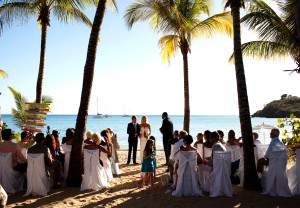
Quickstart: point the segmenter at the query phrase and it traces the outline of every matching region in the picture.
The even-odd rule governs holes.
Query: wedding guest
[[[121,173],[119,169],[119,162],[117,150],[121,148],[120,147],[117,140],[117,134],[116,134],[111,130],[113,129],[107,128],[108,134],[108,138],[110,138],[112,146],[112,155],[110,159],[112,164],[112,171],[114,175],[120,175]]]
[[[60,151],[61,143],[60,145],[59,134],[60,134],[57,130],[53,130],[52,132],[52,136],[54,137],[56,145],[56,151]]]
[[[224,132],[221,130],[217,130],[218,135],[219,133],[220,138],[220,142],[223,144],[227,143],[224,141]]]
[[[240,145],[238,144],[237,143],[234,136],[233,135],[229,135],[228,138],[228,140],[225,146],[227,150],[231,152],[231,176],[230,176],[232,184],[236,185],[240,183],[240,179],[238,175],[237,177],[237,172],[239,168],[241,156],[240,153]]]
[[[111,162],[109,158],[111,158],[112,154],[112,148],[111,139],[108,131],[106,129],[102,131],[100,133],[103,138],[100,143],[99,147],[100,147],[104,148],[102,149],[100,149],[100,158],[103,164],[104,169],[107,177],[108,181],[110,181],[113,179],[113,175],[112,171]],[[98,136],[98,134],[94,134],[93,133],[93,137],[96,135]],[[104,150],[103,149],[106,150],[107,151],[102,151]]]
[[[149,139],[153,140],[154,144],[153,145],[155,160],[154,158],[154,178],[156,178],[156,171],[157,167],[156,154],[156,138],[154,136],[150,136]]]
[[[21,132],[21,142],[19,144],[21,148],[21,151],[25,158],[27,159],[27,152],[28,148],[29,148],[35,143],[34,138],[34,136],[30,133],[28,131],[25,131]]]
[[[215,131],[211,133],[211,138],[213,142],[212,151],[211,159],[207,162],[212,166],[213,164],[213,156],[215,152],[220,151],[226,151],[226,147],[220,142],[220,138],[219,134]]]
[[[171,141],[171,151],[169,159],[169,163],[168,168],[169,166],[170,179],[171,180],[168,182],[172,184],[174,180],[173,181],[174,169],[175,160],[174,158],[175,148],[175,144],[178,142],[179,138],[179,132],[180,131],[176,130],[175,129],[173,139]]]
[[[196,137],[197,139],[198,140],[194,143],[194,147],[198,150],[197,151],[201,156],[203,156],[203,142],[204,144],[203,140],[204,142],[203,137],[204,137],[202,133],[198,133]]]
[[[3,129],[1,133],[3,142],[0,142],[0,153],[12,153],[12,167],[14,168],[20,164],[26,163],[26,159],[22,153],[20,145],[12,142],[13,138],[12,130],[10,129]]]
[[[230,141],[234,141],[234,143],[238,144],[236,145],[240,145],[240,143],[241,137],[237,139],[236,140],[236,136],[234,130],[230,130],[228,133],[228,137],[227,141],[232,140]]]
[[[168,165],[169,161],[169,159],[171,151],[171,145],[170,141],[172,140],[173,136],[173,124],[170,119],[167,112],[164,112],[162,115],[162,125],[160,129],[161,134],[162,132],[163,138],[163,145],[165,154],[166,164],[164,165]]]
[[[127,129],[128,138],[129,148],[128,154],[127,165],[129,165],[131,160],[131,154],[133,151],[133,162],[134,164],[138,164],[136,161],[136,155],[138,143],[138,137],[140,133],[140,126],[136,121],[136,116],[132,116],[131,119],[131,123],[128,124]]]
[[[50,174],[50,171],[52,167],[52,162],[53,160],[49,149],[44,145],[45,141],[45,138],[43,133],[37,133],[35,137],[35,144],[31,147],[28,150],[28,154],[44,154],[44,157],[45,167],[46,174],[49,178]]]
[[[142,116],[141,121],[139,134],[140,142],[140,161],[144,161],[143,160],[144,149],[147,141],[151,133],[151,127],[146,116]]]
[[[257,138],[259,138],[259,134],[257,132],[253,132],[253,137],[254,145],[256,146],[261,144],[261,141]]]
[[[142,185],[148,185],[148,182],[150,182],[151,188],[153,188],[154,182],[154,172],[155,168],[154,163],[155,158],[154,145],[154,141],[151,139],[149,139],[146,144],[144,151],[144,155],[143,159],[142,166],[141,170],[143,174],[143,181]]]

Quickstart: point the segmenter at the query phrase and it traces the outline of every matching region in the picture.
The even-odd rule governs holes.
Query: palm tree
[[[86,127],[86,122],[88,114],[88,110],[90,98],[92,87],[95,63],[96,57],[97,46],[99,41],[99,35],[103,20],[107,4],[108,3],[113,3],[116,8],[116,4],[114,0],[99,0],[93,23],[89,41],[86,61],[84,69],[83,83],[82,87],[81,100],[76,122],[75,134],[75,138],[73,142],[72,147],[70,162],[69,172],[67,182],[69,186],[80,186],[81,182],[82,166],[82,146],[84,134]]]
[[[39,69],[36,87],[36,102],[41,104],[42,98],[42,86],[44,74],[45,57],[47,32],[48,27],[50,27],[50,19],[52,14],[59,20],[67,23],[73,20],[79,21],[91,26],[91,23],[87,16],[79,9],[84,8],[84,5],[90,4],[94,0],[28,0],[7,0],[0,8],[0,15],[1,19],[0,24],[0,32],[4,24],[10,25],[14,21],[19,20],[22,22],[26,21],[32,16],[36,18],[38,23],[41,27],[41,43],[40,60]]]
[[[253,0],[249,7],[249,13],[244,16],[241,20],[243,22],[251,29],[257,31],[260,40],[252,41],[242,44],[242,51],[244,55],[258,58],[271,59],[282,57],[290,56],[295,62],[297,66],[296,69],[285,71],[293,71],[300,72],[300,49],[299,28],[297,20],[298,15],[296,15],[295,10],[298,6],[299,1],[293,0],[276,0],[279,9],[281,13],[279,15],[265,2],[261,0]]]
[[[241,37],[240,14],[240,8],[244,6],[244,0],[227,0],[225,7],[230,7],[233,20],[233,25],[234,35],[233,39],[234,45],[234,56],[236,75],[238,96],[239,114],[241,130],[243,141],[244,168],[244,183],[243,185],[245,189],[256,189],[259,187],[258,178],[257,174],[256,169],[253,144],[252,129],[249,104],[248,100],[247,89],[245,74],[244,68],[243,59],[241,48]]]
[[[209,6],[209,0],[139,0],[129,6],[124,17],[130,29],[136,22],[143,21],[149,21],[150,23],[156,31],[164,34],[164,36],[160,38],[159,43],[161,50],[163,60],[170,60],[179,48],[183,57],[184,91],[184,120],[183,129],[189,132],[190,117],[189,80],[188,53],[191,53],[191,40],[196,37],[202,35],[211,37],[215,32],[221,32],[229,34],[232,34],[232,27],[230,14],[226,12],[214,15],[203,20],[204,15],[209,16],[210,7]]]

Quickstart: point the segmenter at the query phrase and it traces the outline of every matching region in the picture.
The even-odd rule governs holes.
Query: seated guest
[[[24,155],[25,158],[27,158],[27,152],[28,148],[29,148],[35,143],[34,138],[34,137],[31,133],[27,131],[23,131],[21,134],[21,142],[18,144],[21,146],[22,150],[21,150],[23,155]]]
[[[230,176],[232,184],[236,185],[240,183],[240,178],[236,175],[239,168],[241,156],[240,153],[241,152],[240,147],[236,142],[234,137],[232,135],[228,135],[228,140],[225,147],[226,147],[227,151],[230,151],[231,153],[231,176]]]
[[[46,174],[49,178],[50,174],[50,171],[52,167],[52,157],[50,151],[45,145],[45,138],[43,133],[37,133],[35,137],[35,144],[31,147],[28,150],[28,154],[44,154],[44,157],[45,167]]]
[[[224,132],[220,130],[217,130],[218,135],[219,133],[220,138],[220,142],[223,144],[227,143],[224,141]]]
[[[270,136],[272,140],[266,152],[265,157],[266,165],[268,165],[268,171],[263,173],[262,181],[263,193],[272,196],[291,197],[291,192],[288,185],[288,181],[286,173],[287,159],[288,159],[287,150],[284,144],[280,141],[279,137],[280,133],[279,129],[275,128],[271,130]]]
[[[254,145],[256,146],[261,144],[261,141],[257,138],[259,138],[259,136],[257,132],[253,132],[253,137]]]
[[[92,137],[94,133],[91,131],[87,131],[86,134],[86,139],[84,141],[85,144],[92,144],[93,142],[93,141]]]
[[[200,164],[202,162],[200,156],[197,152],[196,148],[192,147],[191,145],[193,141],[193,140],[192,136],[188,135],[184,137],[184,145],[180,147],[180,151],[178,153],[178,163],[177,163],[175,168],[177,176],[177,180],[176,189],[171,195],[179,197],[184,196],[201,196],[202,194],[200,187],[198,183],[197,168],[197,160]]]
[[[172,140],[170,141],[171,145],[171,150],[169,160],[169,164],[168,164],[170,176],[170,181],[169,181],[172,185],[173,181],[174,167],[175,160],[174,159],[175,144],[178,142],[179,138],[179,131],[177,130],[175,130],[174,133]]]
[[[213,143],[212,150],[212,154],[211,163],[212,165],[212,161],[214,153],[214,152],[219,151],[226,151],[226,147],[220,142],[220,138],[219,134],[215,131],[211,133],[211,139]]]
[[[12,142],[13,136],[11,129],[3,129],[1,133],[3,141],[3,142],[0,143],[0,152],[3,153],[12,153],[12,167],[15,168],[20,164],[22,164],[26,163],[26,159],[22,153],[22,149],[20,145]]]

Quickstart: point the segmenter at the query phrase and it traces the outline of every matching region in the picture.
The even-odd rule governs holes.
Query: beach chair
[[[207,192],[209,192],[210,191],[211,181],[210,182],[211,177],[212,167],[208,165],[202,164],[201,163],[198,167],[198,179],[201,186],[202,191]],[[203,147],[203,149],[201,157],[207,159],[211,157],[212,152],[212,148]]]
[[[5,207],[7,202],[8,196],[7,194],[1,185],[0,186],[0,207]]]
[[[84,173],[82,177],[81,191],[87,190],[91,190],[98,191],[108,186],[108,180],[105,172],[103,167],[100,165],[99,158],[99,150],[90,150],[84,149]]]
[[[210,197],[214,197],[223,196],[232,197],[232,186],[230,177],[231,171],[231,152],[226,151],[226,152],[219,151],[215,151],[213,157],[213,170],[211,176],[211,180]]]
[[[40,154],[29,154],[27,155],[28,159],[27,176],[27,190],[25,196],[31,195],[35,195],[46,196],[50,189],[50,181],[46,174],[45,167],[44,154],[42,153]]]
[[[300,149],[297,149],[296,152],[296,162],[292,167],[287,170],[287,175],[288,179],[289,187],[292,192],[293,195],[299,196],[300,194]]]
[[[64,155],[64,179],[66,180],[68,176],[69,164],[71,151],[72,149],[72,145],[63,144],[62,147],[62,148]]]
[[[12,153],[0,153],[0,183],[4,189],[7,193],[15,193],[22,190],[22,185],[20,178],[21,175],[16,171],[13,170],[12,165]]]
[[[262,186],[263,188],[263,194],[271,196],[290,197],[292,196],[291,192],[288,185],[288,180],[286,172],[287,160],[288,159],[287,152],[286,150],[281,150],[279,151],[275,151],[270,154],[269,159],[269,165],[268,169],[264,175],[262,180],[263,182]]]
[[[176,188],[176,190],[172,192],[172,195],[176,197],[191,196],[201,196],[202,194],[198,181],[197,170],[197,155],[195,151],[180,151],[178,154],[178,161],[179,159],[178,166],[179,164],[177,172],[178,176],[178,178]]]

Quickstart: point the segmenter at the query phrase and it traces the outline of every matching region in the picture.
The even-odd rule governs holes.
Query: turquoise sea
[[[239,116],[227,116],[215,115],[217,116],[209,115],[210,116],[202,115],[199,116],[191,116],[190,131],[191,135],[195,137],[197,133],[202,132],[208,129],[212,131],[217,130],[223,130],[225,134],[225,139],[229,130],[232,129],[236,131],[236,136],[239,137],[240,133]],[[127,141],[127,133],[126,135],[127,125],[131,119],[130,117],[125,117],[116,115],[106,118],[97,118],[91,114],[88,118],[87,129],[95,132],[99,132],[105,128],[109,127],[113,129],[118,135],[119,142],[122,149],[126,149],[128,144]],[[75,126],[76,119],[76,115],[49,115],[46,120],[47,125],[51,126],[51,130],[55,129],[61,131],[61,137],[65,136],[65,129]],[[162,137],[159,131],[161,124],[162,120],[160,115],[149,115],[148,118],[150,125],[151,123],[152,134],[156,137],[158,149],[162,147]],[[275,126],[277,125],[277,120],[268,118],[252,118],[252,126],[258,125],[263,123]],[[11,115],[2,115],[1,118],[9,127],[15,131],[20,131],[20,129],[15,125]],[[170,116],[171,119],[174,125],[174,130],[181,130],[183,126],[183,116]],[[137,116],[139,122],[142,116]],[[46,132],[46,127],[43,131]]]

